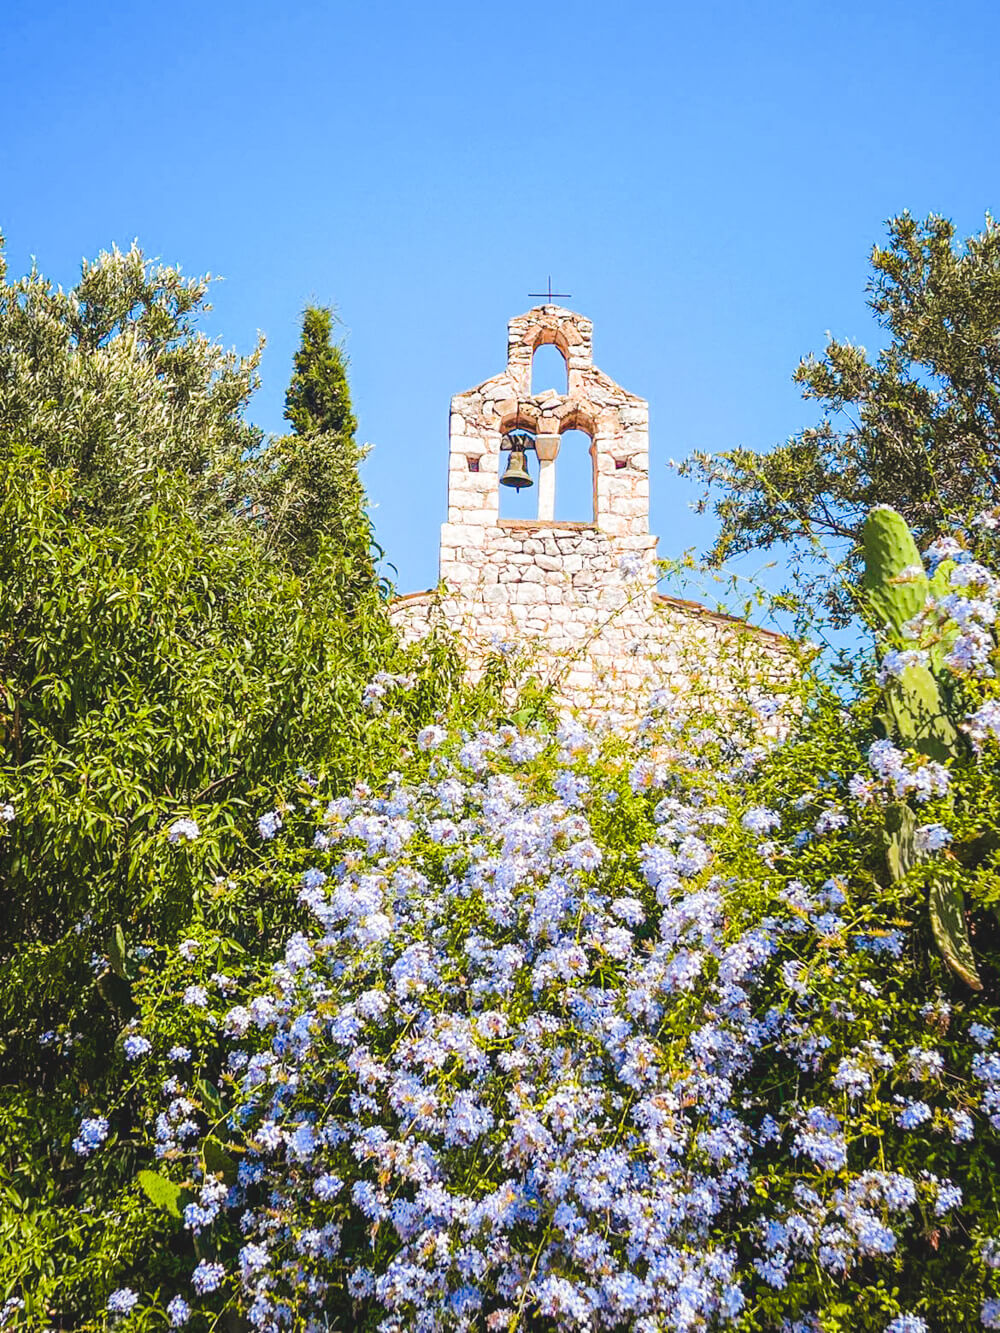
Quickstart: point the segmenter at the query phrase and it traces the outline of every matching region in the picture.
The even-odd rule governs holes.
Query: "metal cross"
[[[548,288],[547,292],[532,292],[528,293],[529,297],[547,297],[547,303],[551,304],[554,297],[570,299],[573,294],[567,293],[552,292],[551,277],[549,274],[548,281]]]

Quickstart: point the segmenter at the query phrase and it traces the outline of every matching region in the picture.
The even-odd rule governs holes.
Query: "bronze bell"
[[[504,473],[500,480],[503,485],[519,489],[532,486],[534,483],[527,469],[525,451],[518,449],[511,449],[508,462]]]

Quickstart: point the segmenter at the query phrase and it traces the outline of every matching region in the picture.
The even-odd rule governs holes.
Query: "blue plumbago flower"
[[[908,1074],[912,1080],[921,1081],[940,1078],[944,1071],[944,1061],[939,1051],[932,1049],[913,1047],[907,1052]]]
[[[168,830],[168,839],[172,844],[181,841],[194,841],[201,835],[198,825],[193,819],[184,817],[175,821]]]
[[[890,679],[902,677],[907,668],[914,666],[926,666],[929,660],[929,655],[925,650],[917,649],[898,650],[889,648],[884,655],[876,678],[878,683],[884,686]]]
[[[958,1208],[961,1204],[961,1189],[950,1180],[936,1181],[935,1217],[944,1217],[944,1213],[949,1213],[954,1208]]]
[[[184,1063],[190,1061],[192,1054],[190,1047],[180,1045],[175,1045],[168,1050],[167,1058],[173,1062]]]
[[[903,1101],[902,1107],[897,1116],[897,1124],[904,1129],[913,1129],[931,1119],[931,1109],[925,1102],[913,1099]]]
[[[196,1293],[200,1295],[208,1294],[217,1291],[221,1286],[225,1278],[225,1267],[220,1263],[202,1259],[192,1273],[192,1285]]]
[[[977,711],[968,717],[962,728],[969,736],[975,749],[980,750],[986,741],[1000,739],[1000,699],[989,699]]]
[[[974,1137],[974,1123],[969,1113],[963,1110],[955,1110],[950,1117],[952,1142],[958,1144],[972,1141]]]
[[[1000,1329],[1000,1299],[991,1298],[984,1301],[981,1308],[980,1319],[983,1327],[987,1329]]]
[[[839,807],[833,806],[821,812],[816,821],[814,828],[815,833],[821,836],[845,827],[849,821],[847,814]]]
[[[836,1116],[819,1107],[812,1107],[804,1114],[801,1128],[795,1138],[795,1151],[808,1157],[824,1170],[835,1171],[841,1169],[846,1163],[847,1148],[840,1121]]]
[[[917,850],[924,852],[934,852],[946,846],[953,839],[951,834],[941,823],[932,823],[921,826],[916,830],[914,839]]]
[[[148,1053],[151,1049],[151,1043],[146,1037],[138,1034],[134,1034],[125,1038],[123,1045],[123,1051],[127,1061],[133,1061]]]
[[[899,1314],[886,1326],[885,1333],[928,1333],[928,1326],[921,1317],[910,1314]]]
[[[280,814],[276,809],[259,816],[257,823],[258,833],[263,840],[272,840],[283,825]]]
[[[107,1309],[109,1313],[117,1315],[129,1314],[138,1303],[138,1296],[130,1287],[123,1287],[113,1292],[110,1296],[107,1303]]]
[[[761,836],[779,828],[781,823],[781,816],[776,812],[765,807],[753,807],[745,812],[741,821],[743,828],[747,831]]]
[[[760,758],[756,744],[729,739],[703,718],[689,729],[665,694],[628,759],[601,766],[594,737],[576,722],[563,722],[554,738],[505,728],[453,737],[431,728],[413,785],[394,780],[317,806],[313,862],[296,884],[304,920],[269,970],[243,971],[215,1031],[227,1121],[242,1145],[235,1186],[204,1176],[202,1103],[174,1079],[154,1109],[150,1133],[165,1169],[196,1185],[183,1217],[201,1252],[182,1318],[213,1310],[222,1287],[255,1329],[320,1328],[340,1290],[365,1303],[383,1333],[439,1333],[544,1320],[555,1329],[686,1333],[736,1325],[746,1305],[788,1289],[808,1307],[817,1285],[896,1262],[920,1205],[950,1216],[962,1203],[957,1185],[902,1170],[927,1135],[948,1129],[959,1146],[972,1131],[971,1110],[944,1103],[944,1057],[928,1043],[948,1025],[937,1007],[900,1043],[883,1000],[906,965],[909,930],[883,927],[862,879],[831,876],[831,845],[818,840],[846,820],[828,793],[844,791],[843,778],[812,781],[805,809],[820,808],[819,825],[791,880],[783,868],[755,871],[770,882],[761,916],[741,916],[726,869],[734,842],[745,857],[781,820],[768,806],[736,799]],[[862,782],[871,801],[941,794],[948,780],[920,758],[876,741]],[[862,1116],[908,1078],[943,1095],[941,1108],[899,1099],[882,1170],[868,1170]],[[971,1068],[980,1138],[1000,1127],[1000,1057],[985,1026]],[[242,1239],[228,1269],[214,1258],[212,1235],[225,1214]],[[638,833],[629,849],[601,831],[625,819]],[[817,1333],[819,1317],[803,1311],[784,1333]],[[395,687],[376,677],[373,708]],[[868,1011],[886,1022],[875,1042]]]
[[[77,1137],[72,1140],[72,1147],[75,1154],[81,1157],[87,1157],[105,1141],[109,1130],[109,1122],[104,1116],[86,1117],[81,1120]]]
[[[175,1328],[183,1327],[191,1317],[191,1308],[183,1297],[176,1294],[168,1303],[166,1309],[170,1327]]]

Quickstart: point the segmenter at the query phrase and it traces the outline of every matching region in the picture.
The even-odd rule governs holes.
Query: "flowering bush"
[[[576,725],[457,733],[435,725],[419,735],[406,775],[260,823],[275,894],[296,893],[302,917],[272,965],[263,965],[207,923],[146,963],[135,991],[139,1012],[123,1038],[121,1104],[82,1107],[73,1152],[85,1171],[99,1170],[124,1106],[146,1105],[149,1163],[106,1226],[121,1235],[124,1215],[167,1229],[157,1246],[122,1244],[103,1299],[121,1328],[210,1327],[228,1310],[258,1329],[615,1329],[911,1332],[1000,1327],[1000,1205],[994,1169],[1000,1138],[1000,1011],[997,988],[1000,817],[993,661],[979,633],[996,620],[995,598],[977,574],[926,616],[948,638],[948,702],[970,738],[956,758],[943,763],[883,732],[883,692],[874,665],[851,706],[817,683],[780,744],[762,742],[772,703],[692,719],[658,695],[635,742],[590,736]],[[964,890],[981,991],[962,981],[936,946],[927,897],[942,880]],[[905,802],[917,827],[906,873],[893,871],[890,811]],[[953,651],[963,626],[976,622],[975,652]]]

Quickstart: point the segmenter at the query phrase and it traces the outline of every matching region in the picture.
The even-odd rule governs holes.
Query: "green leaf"
[[[198,1094],[208,1111],[220,1119],[225,1115],[225,1109],[217,1089],[211,1083],[204,1079],[197,1079],[195,1086]]]
[[[237,1182],[237,1164],[216,1137],[208,1137],[203,1144],[203,1154],[206,1172],[212,1175],[221,1175],[226,1184],[231,1185]]]
[[[140,1186],[152,1204],[178,1221],[182,1219],[182,1202],[184,1191],[181,1186],[164,1176],[150,1170],[141,1170],[137,1178]]]
[[[128,981],[127,962],[127,947],[123,930],[120,924],[115,926],[108,947],[108,953],[110,965],[115,974],[123,980]]]

